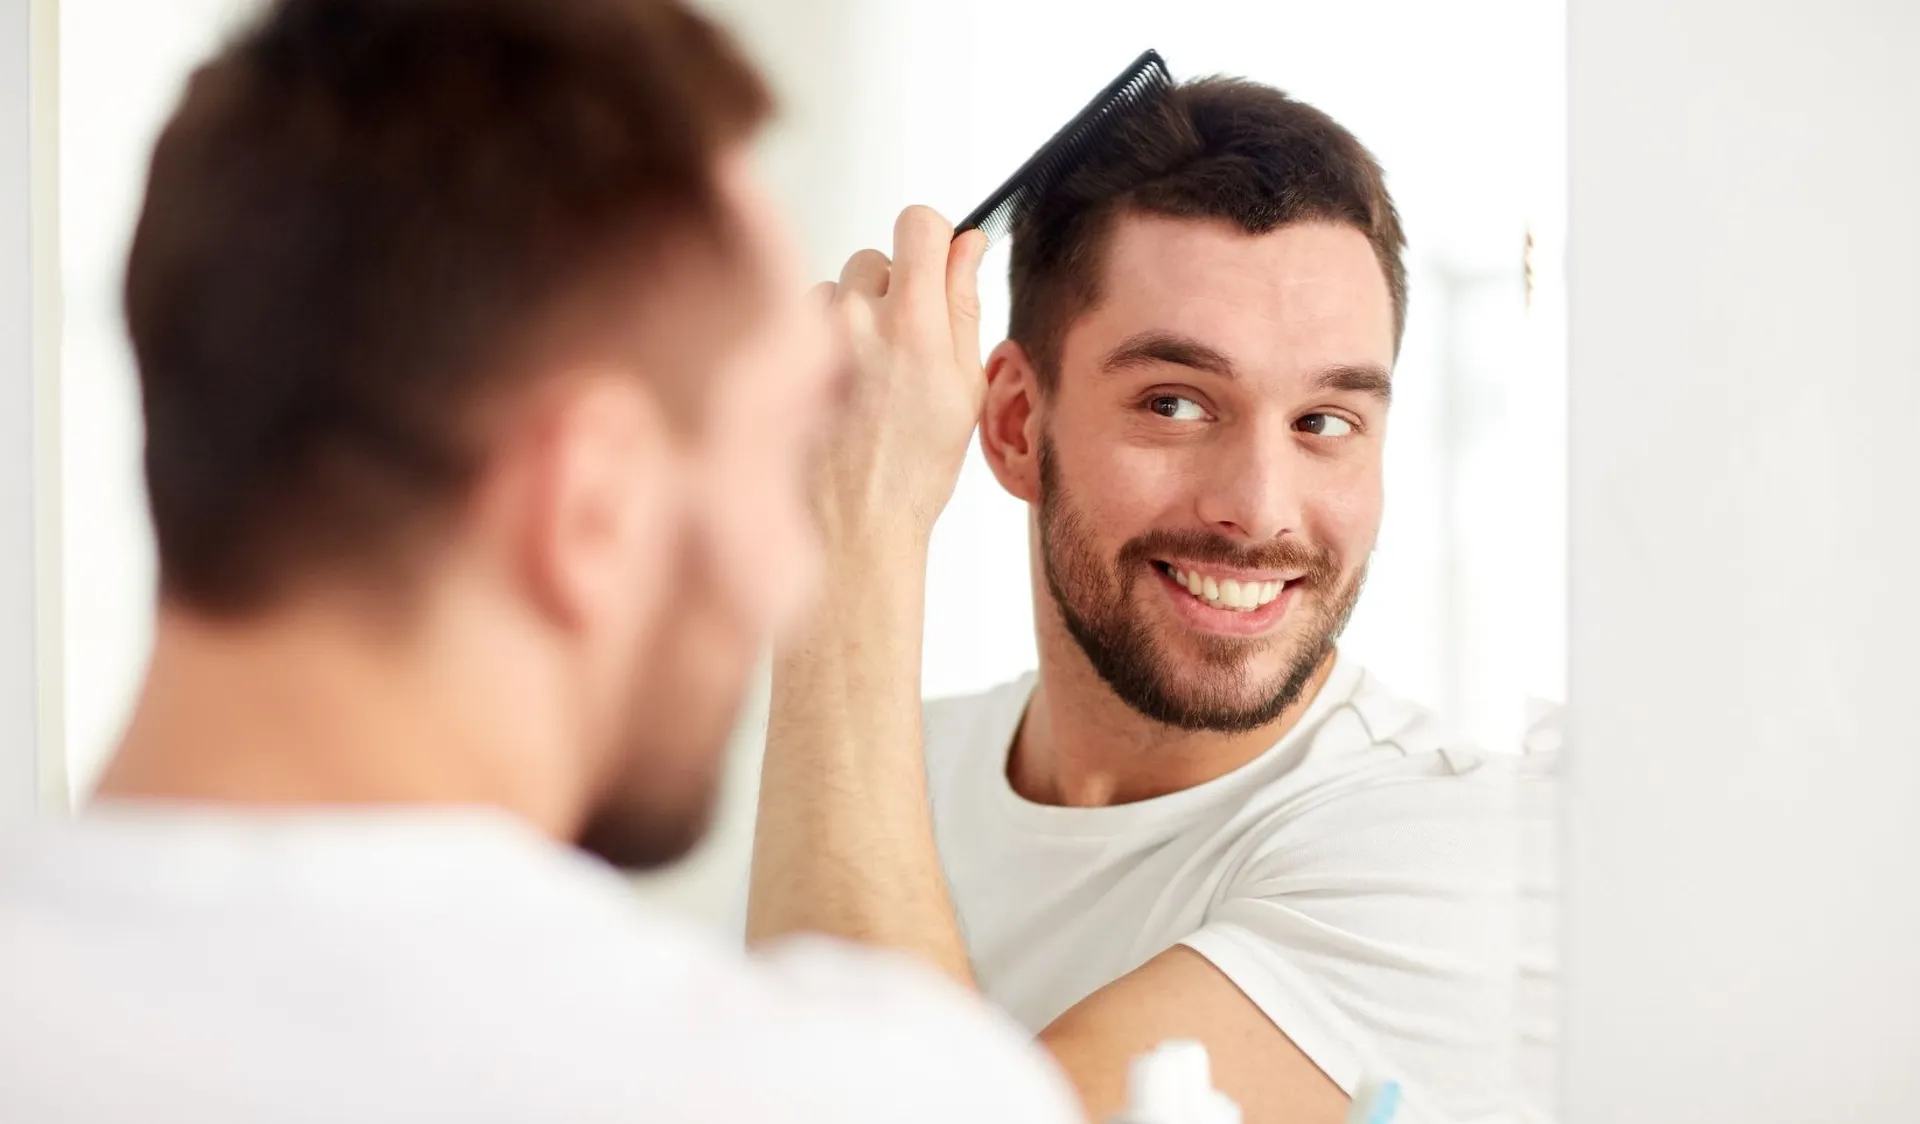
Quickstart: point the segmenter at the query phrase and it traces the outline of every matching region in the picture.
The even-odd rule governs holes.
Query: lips
[[[1212,574],[1197,572],[1179,564],[1157,561],[1150,567],[1176,615],[1195,631],[1222,636],[1251,638],[1271,632],[1290,614],[1304,592],[1307,582],[1274,570],[1266,573],[1241,571],[1240,576],[1226,579],[1217,570]],[[1234,604],[1228,604],[1225,597],[1236,590],[1221,588],[1223,580],[1232,580],[1238,588]],[[1213,578],[1215,597],[1206,597],[1206,578]],[[1251,598],[1252,607],[1244,607]]]

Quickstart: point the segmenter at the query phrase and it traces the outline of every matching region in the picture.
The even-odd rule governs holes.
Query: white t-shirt
[[[827,1124],[1078,1120],[1078,1109],[1062,1077],[1010,1020],[908,963],[814,940],[753,960],[648,912],[611,868],[552,844],[496,813],[411,811],[283,815],[121,808],[0,838],[0,1121],[40,1124],[402,1123],[670,1124],[799,1121]]]
[[[977,976],[985,992],[1035,1032],[1082,998],[1176,944],[1189,945],[1216,966],[1349,1095],[1366,1076],[1398,1079],[1414,1117],[1455,1121],[1505,1118],[1514,1106],[1517,829],[1512,761],[1451,742],[1427,711],[1392,694],[1353,662],[1341,659],[1295,729],[1257,760],[1197,787],[1137,803],[1093,808],[1045,806],[1022,799],[1007,782],[1007,757],[1033,688],[1032,676],[970,698],[929,703],[926,712],[928,768],[938,841]]]

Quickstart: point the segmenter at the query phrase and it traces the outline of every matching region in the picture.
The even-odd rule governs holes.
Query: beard
[[[630,872],[656,869],[685,858],[705,836],[712,820],[726,763],[726,750],[748,692],[760,649],[759,638],[716,587],[702,556],[694,555],[680,571],[674,600],[652,643],[635,653],[626,681],[634,685],[615,733],[611,758],[616,764],[576,842],[580,848]]]
[[[1273,722],[1295,704],[1330,655],[1357,602],[1365,577],[1364,564],[1344,582],[1333,552],[1286,538],[1253,547],[1207,532],[1152,531],[1127,541],[1109,565],[1060,478],[1050,442],[1043,437],[1038,448],[1041,480],[1040,543],[1045,580],[1064,625],[1103,682],[1128,706],[1150,720],[1178,729],[1229,733],[1253,730]],[[1198,644],[1198,662],[1172,653],[1135,600],[1135,585],[1164,557],[1253,569],[1301,572],[1300,594],[1278,634],[1256,637],[1198,635],[1188,639]],[[1254,675],[1254,659],[1278,648],[1281,654],[1279,670],[1262,678]]]
[[[635,872],[653,870],[675,863],[690,853],[707,834],[717,802],[727,734],[731,728],[731,711],[725,720],[714,721],[715,706],[694,717],[661,710],[655,697],[668,692],[650,686],[638,692],[621,737],[626,763],[615,783],[599,800],[577,839],[577,846],[618,868]]]

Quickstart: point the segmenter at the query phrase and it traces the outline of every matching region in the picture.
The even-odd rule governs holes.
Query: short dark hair
[[[1127,213],[1224,219],[1255,235],[1302,220],[1350,224],[1368,238],[1380,261],[1394,307],[1395,348],[1404,329],[1407,294],[1402,227],[1377,161],[1355,136],[1324,113],[1273,88],[1242,79],[1214,77],[1181,84],[1132,113],[1016,224],[1012,242],[1010,337],[1024,346],[1046,389],[1055,385],[1065,332],[1073,320],[1097,304],[1106,248],[1117,216]]]
[[[476,418],[484,403],[516,390],[560,346],[611,346],[669,247],[696,243],[722,261],[735,241],[715,176],[720,150],[747,137],[771,108],[766,88],[723,33],[673,0],[281,0],[194,75],[156,147],[124,285],[126,313],[140,376],[146,430],[145,465],[163,598],[211,612],[245,612],[281,595],[293,579],[322,569],[393,570],[406,542],[451,517],[485,461]]]

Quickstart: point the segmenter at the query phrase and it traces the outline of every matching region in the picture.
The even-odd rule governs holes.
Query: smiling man
[[[1220,1085],[1257,1121],[1336,1121],[1368,1077],[1401,1080],[1415,1118],[1495,1119],[1510,1107],[1515,833],[1510,776],[1340,652],[1335,643],[1360,594],[1382,515],[1382,459],[1406,292],[1402,231],[1376,162],[1352,135],[1321,113],[1259,84],[1218,79],[1184,85],[1053,191],[1014,231],[1011,334],[980,367],[973,271],[982,246],[922,209],[902,215],[891,259],[870,250],[852,258],[831,296],[859,363],[845,434],[829,453],[816,501],[836,575],[830,605],[778,659],[749,927],[754,939],[814,928],[918,952],[995,999],[1034,1031],[1072,1077],[1095,1120],[1119,1107],[1129,1058],[1170,1036],[1205,1041]],[[921,705],[918,682],[928,531],[950,494],[976,418],[987,459],[1003,487],[1030,505],[1039,672],[977,697]]]

